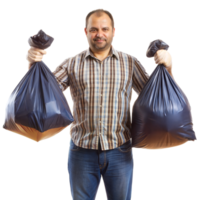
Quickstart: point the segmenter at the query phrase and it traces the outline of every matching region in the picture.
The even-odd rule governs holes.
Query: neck
[[[100,52],[96,52],[92,50],[91,50],[95,57],[98,58],[104,59],[105,58],[109,55],[112,47],[108,49],[108,50]]]

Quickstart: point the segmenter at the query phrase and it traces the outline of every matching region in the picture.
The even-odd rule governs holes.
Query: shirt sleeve
[[[68,73],[68,69],[70,58],[66,59],[55,69],[56,70],[52,72],[54,75],[58,83],[61,90],[63,91],[67,89],[68,87],[69,85],[70,87],[70,81]]]
[[[147,72],[146,73],[145,69],[137,58],[134,57],[133,62],[134,62],[133,66],[134,70],[133,68],[132,83],[132,87],[137,93],[138,94],[140,93],[145,84],[149,78],[149,76]]]

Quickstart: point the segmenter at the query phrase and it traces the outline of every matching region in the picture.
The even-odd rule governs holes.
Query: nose
[[[100,29],[97,33],[97,37],[102,37],[103,35],[103,33]]]

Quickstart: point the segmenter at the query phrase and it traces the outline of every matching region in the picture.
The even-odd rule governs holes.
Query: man
[[[141,63],[135,57],[116,50],[111,44],[115,33],[114,22],[112,15],[109,12],[102,9],[98,9],[89,13],[86,18],[86,26],[84,30],[88,40],[89,48],[73,57],[68,58],[61,63],[53,73],[62,91],[66,90],[70,85],[70,90],[74,104],[73,107],[73,113],[74,121],[71,125],[70,130],[71,139],[68,160],[68,168],[70,180],[71,193],[74,200],[94,200],[99,186],[101,175],[102,175],[104,182],[108,199],[111,200],[131,200],[133,168],[133,163],[130,128],[131,127],[130,116],[130,104],[132,88],[139,94],[149,77]],[[156,63],[159,64],[163,63],[172,77],[171,69],[172,67],[171,56],[166,50],[159,50],[154,57]],[[34,62],[40,62],[46,51],[34,48],[31,48],[28,52],[28,58],[30,65]]]

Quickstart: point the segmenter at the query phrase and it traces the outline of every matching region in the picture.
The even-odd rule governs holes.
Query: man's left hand
[[[166,50],[160,49],[162,50],[159,50],[155,53],[154,58],[154,59],[157,65],[158,64],[163,64],[169,72],[170,70],[171,72],[172,65],[172,61],[170,53]]]

